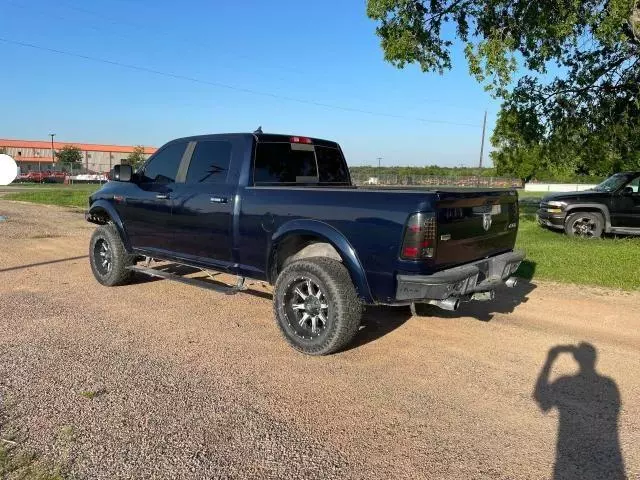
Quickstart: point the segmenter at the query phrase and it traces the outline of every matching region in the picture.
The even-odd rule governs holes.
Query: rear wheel
[[[594,212],[577,212],[568,216],[568,217],[565,223],[565,231],[567,235],[575,237],[588,238],[600,238],[604,229],[604,222],[601,214]]]
[[[274,311],[278,325],[284,337],[293,348],[308,355],[326,355],[342,349],[351,341],[358,330],[362,314],[362,306],[348,272],[343,264],[333,259],[318,257],[313,257],[292,262],[283,269],[276,282],[274,293]]]
[[[96,228],[91,238],[89,253],[92,271],[97,281],[103,285],[109,286],[113,286],[125,284],[129,282],[135,273],[127,268],[135,264],[135,256],[127,253],[115,225],[110,223]]]

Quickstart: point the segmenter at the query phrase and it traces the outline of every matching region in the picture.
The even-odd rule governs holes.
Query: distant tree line
[[[470,176],[493,177],[523,178],[510,170],[501,172],[496,168],[450,167],[446,167],[433,165],[424,167],[412,166],[393,166],[389,167],[363,166],[353,166],[349,169],[352,175],[375,177],[379,175],[418,176],[424,175],[435,176],[452,176],[457,177]],[[525,179],[528,181],[538,181],[542,182],[546,181],[564,183],[597,183],[604,179],[605,175],[583,175],[572,173],[569,169],[565,170],[560,168],[550,168],[546,170],[540,169],[535,176]]]
[[[406,176],[419,175],[442,176],[480,176],[487,177],[496,176],[496,172],[494,168],[488,168],[454,167],[447,167],[433,165],[429,166],[389,166],[385,167],[369,166],[356,166],[350,167],[350,172],[353,174],[374,176],[379,175],[393,175]]]

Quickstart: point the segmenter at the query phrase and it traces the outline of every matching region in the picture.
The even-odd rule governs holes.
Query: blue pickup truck
[[[125,284],[136,271],[163,276],[148,265],[152,258],[203,269],[230,273],[240,277],[237,285],[229,290],[241,290],[245,276],[274,284],[273,299],[275,317],[285,339],[298,351],[313,355],[329,354],[345,347],[359,330],[363,305],[412,305],[415,310],[428,305],[455,311],[461,301],[490,299],[499,285],[515,286],[514,273],[525,256],[514,249],[518,226],[518,194],[511,190],[437,190],[358,188],[353,186],[341,148],[335,142],[299,136],[256,133],[206,135],[178,139],[167,143],[134,172],[129,165],[114,166],[112,180],[91,196],[87,220],[99,225],[90,241],[90,263],[97,282],[109,286]]]

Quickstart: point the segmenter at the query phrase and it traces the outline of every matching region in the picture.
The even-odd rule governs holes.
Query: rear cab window
[[[344,157],[337,145],[333,146],[285,141],[259,141],[256,145],[254,160],[253,183],[257,186],[290,185],[351,186],[349,174]]]

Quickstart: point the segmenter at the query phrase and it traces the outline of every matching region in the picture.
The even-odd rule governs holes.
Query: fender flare
[[[610,212],[607,206],[599,203],[572,203],[566,206],[566,213],[567,217],[571,214],[573,210],[588,209],[594,209],[600,211],[603,215],[605,222],[604,228],[605,232],[609,232],[611,228],[611,223]]]
[[[374,303],[366,276],[365,271],[354,248],[343,234],[330,225],[319,220],[307,219],[296,219],[288,222],[280,226],[272,235],[267,250],[267,273],[270,277],[277,247],[279,243],[291,235],[312,235],[321,239],[333,246],[341,257],[345,266],[349,272],[359,297],[367,303]],[[275,283],[275,278],[269,278],[270,283]]]
[[[126,233],[123,223],[118,213],[111,203],[105,200],[97,200],[91,204],[91,208],[87,211],[86,216],[87,221],[98,224],[103,224],[91,219],[91,216],[99,212],[103,212],[107,214],[116,227],[127,252],[131,254],[131,248],[128,236]]]

